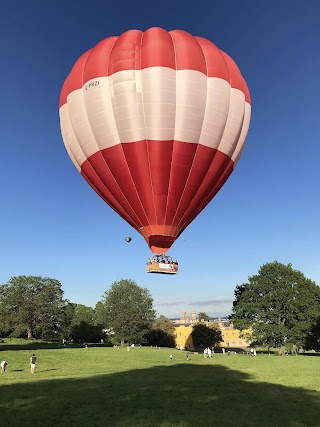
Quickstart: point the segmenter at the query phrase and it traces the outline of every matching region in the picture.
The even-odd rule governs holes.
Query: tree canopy
[[[152,325],[151,329],[145,336],[146,341],[150,345],[162,347],[175,347],[175,329],[173,324],[171,320],[162,315],[154,321]]]
[[[155,312],[153,308],[153,299],[150,293],[146,288],[142,288],[136,284],[133,280],[127,279],[122,279],[113,283],[110,289],[105,292],[102,302],[104,306],[104,311],[102,306],[99,304],[99,311],[100,320],[103,316],[103,311],[105,318],[104,323],[112,328],[115,338],[123,343],[142,343],[144,337],[150,329],[155,317]]]
[[[194,347],[199,349],[203,348],[210,347],[210,348],[216,344],[222,341],[222,337],[220,329],[217,328],[212,325],[207,325],[202,323],[198,323],[193,326],[192,335],[192,339]]]
[[[198,319],[201,321],[202,320],[207,321],[211,320],[211,317],[204,312],[200,312],[198,315]]]
[[[319,316],[316,321],[315,323],[310,330],[307,336],[305,344],[305,348],[308,350],[312,349],[313,350],[320,351],[320,316]]]
[[[74,308],[74,312],[71,321],[71,338],[78,342],[84,341],[85,342],[99,342],[104,335],[102,331],[102,326],[96,324],[95,319],[95,310],[91,307],[86,306],[82,304],[76,304]]]
[[[63,293],[59,280],[37,276],[17,276],[11,278],[7,283],[0,286],[0,315],[2,323],[1,329],[5,332],[10,332],[12,336],[24,336],[30,338],[39,338],[52,339],[56,337],[64,326],[64,308],[67,304],[67,301],[63,299]]]
[[[248,278],[248,283],[237,286],[235,290],[235,300],[233,304],[233,312],[230,318],[236,328],[242,331],[251,329],[251,341],[256,343],[280,348],[287,343],[293,344],[299,347],[304,347],[310,330],[315,324],[320,311],[320,288],[311,280],[305,277],[303,273],[293,269],[291,264],[286,265],[276,262],[264,264],[259,270],[258,274]]]

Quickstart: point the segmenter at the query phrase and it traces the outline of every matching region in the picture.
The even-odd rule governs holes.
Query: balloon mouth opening
[[[167,252],[170,248],[176,239],[176,237],[170,236],[152,235],[148,237],[149,242],[149,246],[152,252],[156,254],[163,254]]]

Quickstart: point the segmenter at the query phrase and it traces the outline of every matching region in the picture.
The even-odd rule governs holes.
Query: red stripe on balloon
[[[157,224],[156,215],[151,182],[149,157],[148,150],[148,141],[138,141],[138,142],[122,144],[123,151],[136,189],[145,211],[146,216],[149,224]]]
[[[200,37],[195,37],[195,38],[201,47],[203,53],[206,60],[207,74],[208,77],[214,77],[223,79],[230,82],[230,76],[228,67],[223,55],[221,51],[215,44],[208,40],[204,38]]]
[[[222,51],[221,52],[224,57],[227,64],[229,70],[231,87],[237,89],[241,91],[245,94],[245,98],[246,102],[251,103],[251,101],[249,91],[247,86],[244,80],[238,67],[234,61],[229,55]]]
[[[171,37],[169,33],[165,30],[161,28],[150,28],[144,33],[142,38],[141,53],[141,68],[144,69],[150,67],[154,67],[158,66],[176,69],[175,60],[175,52],[173,42]]]
[[[166,216],[165,223],[171,226],[177,209],[179,205],[191,169],[194,161],[194,157],[198,146],[197,144],[175,141],[174,146],[171,170],[170,183],[168,193]],[[212,148],[208,150],[212,152]]]
[[[129,143],[120,144],[98,152],[91,156],[81,165],[81,172],[88,182],[109,205],[132,225],[139,233],[144,227],[148,236],[161,234],[174,237],[181,233],[184,229],[209,202],[227,179],[232,171],[233,163],[228,156],[221,152],[205,146],[175,141],[141,141]],[[150,244],[154,245],[155,237]]]
[[[83,171],[88,178],[110,204],[113,205],[115,199],[128,215],[138,228],[148,224],[140,202],[138,198],[129,173],[125,158],[123,154],[121,145],[117,145],[115,150],[102,150],[89,157],[81,166],[81,174]],[[113,209],[118,213],[118,208]]]
[[[143,33],[138,30],[130,30],[120,35],[107,38],[96,45],[93,49],[86,52],[75,63],[63,86],[60,97],[60,106],[66,103],[67,97],[72,91],[79,89],[89,80],[100,77],[109,76],[117,72],[125,70],[138,70],[150,67],[160,66],[180,70],[195,70],[203,73],[211,77],[218,77],[230,82],[232,87],[239,89],[245,93],[246,101],[250,103],[250,95],[246,84],[235,62],[225,53],[208,40],[200,37],[195,37],[185,31],[175,30],[168,32],[161,28],[151,28]]]
[[[206,75],[207,73],[206,61],[201,47],[197,41],[194,36],[187,32],[182,30],[174,30],[170,31],[170,35],[173,41],[176,61],[176,70],[195,70],[201,72]]]
[[[229,70],[230,78],[230,82],[232,87],[240,90],[243,91],[243,79],[239,69],[235,63],[230,56],[225,53],[226,52],[221,51],[222,54],[225,60]]]
[[[83,87],[83,72],[86,62],[91,50],[89,50],[82,55],[81,55],[74,65],[70,73],[66,79],[63,85],[60,95],[60,99],[59,108],[67,102],[67,96],[72,92]]]
[[[141,224],[139,220],[135,215],[130,206],[127,202],[125,198],[121,198],[121,194],[112,194],[101,179],[94,170],[92,166],[88,160],[83,163],[81,170],[81,174],[88,183],[103,200],[116,212],[130,224],[134,228],[138,229]],[[115,196],[119,196],[116,200]],[[120,204],[122,201],[122,205]]]
[[[113,46],[112,50],[110,54],[108,72],[108,76],[120,71],[140,69],[140,59],[136,52],[140,49],[142,35],[143,33],[138,30],[129,30],[119,36]]]
[[[223,174],[231,159],[225,154],[217,150],[205,146],[199,145],[190,174],[186,182],[185,188],[173,220],[171,223],[174,229],[185,222],[184,218],[189,210],[193,211],[197,207],[202,205],[203,201],[212,190]]]
[[[234,163],[230,158],[218,150],[215,155],[212,163],[203,181],[198,190],[198,191],[185,211],[179,218],[178,214],[174,223],[174,231],[178,232],[177,238],[182,232],[196,217],[207,205],[218,192],[229,177],[232,172],[234,167]],[[176,222],[178,218],[180,222]]]
[[[165,223],[166,207],[171,169],[171,164],[174,141],[148,141],[149,160],[150,164],[152,190],[155,206],[157,221],[157,225],[164,225]]]
[[[84,83],[95,78],[103,77],[108,75],[109,65],[109,60],[110,54],[114,45],[118,38],[119,37],[113,36],[115,37],[110,37],[103,40],[99,43],[92,49],[90,54],[87,59],[83,73],[83,79]]]

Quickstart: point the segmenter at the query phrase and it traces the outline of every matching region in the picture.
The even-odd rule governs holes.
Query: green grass
[[[88,348],[62,348],[55,344],[44,344],[38,341],[29,346],[25,341],[11,341],[6,339],[6,344],[0,344],[0,358],[8,361],[9,367],[6,373],[0,376],[0,423],[1,427],[18,426],[70,426],[159,427],[272,426],[320,426],[320,358],[315,355],[282,357],[257,354],[256,358],[244,355],[229,355],[216,354],[210,359],[204,359],[203,355],[191,355],[191,360],[187,362],[185,352],[169,349],[136,348],[133,352],[98,346]],[[30,374],[29,359],[32,352],[36,353],[38,359],[35,375]],[[168,359],[171,352],[174,358],[172,362]]]

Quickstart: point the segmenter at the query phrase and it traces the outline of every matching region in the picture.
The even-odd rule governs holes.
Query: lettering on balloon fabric
[[[99,82],[100,84],[99,80],[94,80],[96,81],[93,81],[85,85],[85,90],[87,90],[93,87],[98,86],[99,86]]]

